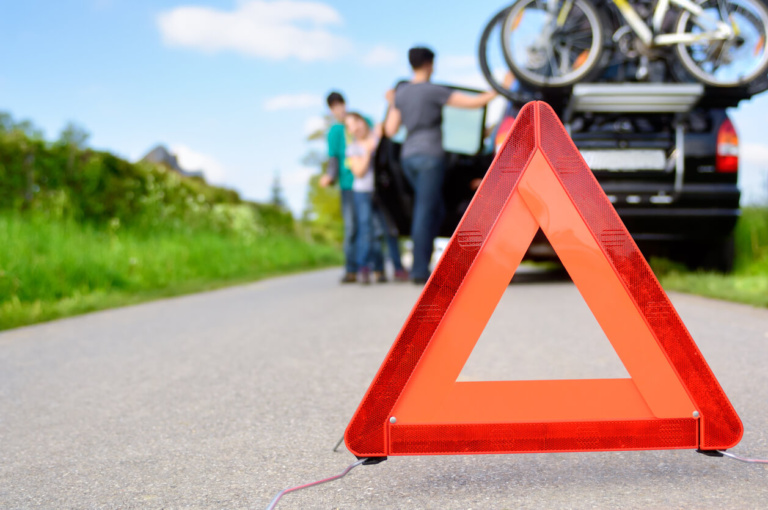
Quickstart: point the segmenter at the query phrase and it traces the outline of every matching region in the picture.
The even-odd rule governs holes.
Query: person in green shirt
[[[354,209],[353,186],[354,176],[346,164],[346,153],[347,135],[344,124],[347,113],[344,97],[338,92],[333,91],[327,96],[327,103],[334,122],[328,132],[328,162],[326,173],[320,178],[320,186],[327,187],[338,181],[341,192],[341,205],[344,228],[343,241],[343,248],[345,259],[345,273],[340,283],[352,283],[357,281],[357,273],[358,269],[356,253],[356,226]]]

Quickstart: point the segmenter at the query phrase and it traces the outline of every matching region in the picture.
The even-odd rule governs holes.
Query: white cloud
[[[321,130],[323,130],[327,127],[327,123],[326,119],[320,116],[313,116],[306,119],[304,123],[303,130],[305,136],[311,135]]]
[[[317,168],[313,168],[304,166],[301,166],[280,176],[282,183],[285,187],[299,187],[303,190],[305,189],[312,175],[316,174],[318,172]]]
[[[489,85],[480,72],[478,66],[476,57],[469,55],[447,55],[445,56],[437,55],[435,65],[435,80],[455,85],[484,90],[488,89]]]
[[[763,205],[768,203],[768,144],[749,142],[740,143],[740,155],[739,184],[742,194],[742,204],[759,204]]]
[[[436,68],[448,71],[463,70],[461,71],[472,70],[476,70],[478,67],[477,58],[472,55],[452,55],[442,56],[438,55],[436,58]]]
[[[768,145],[759,143],[748,143],[742,143],[740,149],[740,156],[744,161],[768,168]]]
[[[280,171],[280,179],[284,196],[292,212],[297,216],[301,214],[305,207],[308,190],[308,184],[312,175],[317,174],[319,169],[300,165],[289,169],[289,171]]]
[[[322,106],[323,102],[322,97],[316,94],[303,93],[297,94],[285,94],[276,96],[269,98],[265,101],[263,106],[265,111],[274,111],[294,109],[316,108]]]
[[[209,155],[201,153],[183,144],[175,144],[170,146],[170,152],[177,156],[179,164],[184,170],[191,171],[203,171],[206,179],[209,183],[223,184],[226,173],[224,166],[213,157]]]
[[[438,73],[435,80],[452,85],[460,86],[482,90],[487,90],[491,88],[481,73],[477,72],[468,72],[464,73]]]
[[[362,57],[363,64],[369,67],[376,67],[392,65],[397,62],[400,56],[399,53],[392,49],[383,45],[377,45]]]
[[[347,52],[350,45],[346,39],[331,32],[328,28],[342,24],[341,15],[332,7],[319,2],[284,0],[269,1],[257,0],[241,0],[234,10],[226,11],[205,7],[183,6],[161,13],[156,19],[164,41],[169,46],[187,47],[210,52],[230,50],[251,56],[278,60],[297,57],[301,61],[328,60]]]

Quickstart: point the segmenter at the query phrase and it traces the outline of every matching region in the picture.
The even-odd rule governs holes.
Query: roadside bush
[[[7,113],[0,115],[0,211],[35,211],[51,217],[116,228],[123,226],[135,226],[146,229],[174,229],[179,230],[202,229],[223,232],[227,231],[261,233],[272,232],[286,234],[294,233],[294,220],[289,211],[273,206],[243,201],[234,190],[209,185],[201,178],[184,176],[163,166],[145,162],[131,163],[107,152],[95,151],[82,146],[87,135],[69,125],[57,142],[47,143],[29,122],[14,122]]]
[[[768,207],[753,207],[743,207],[741,216],[735,231],[736,255],[737,270],[756,270],[768,275]]]

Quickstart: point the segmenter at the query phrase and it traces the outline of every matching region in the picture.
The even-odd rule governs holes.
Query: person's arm
[[[453,107],[467,109],[481,108],[500,95],[494,90],[475,95],[471,95],[455,91],[451,93],[446,104]],[[507,73],[503,83],[504,88],[509,88],[513,80],[513,76],[511,73]]]
[[[385,97],[389,105],[386,117],[382,129],[384,136],[391,138],[396,135],[400,128],[402,120],[401,112],[395,107],[395,89],[391,89],[386,92]]]
[[[389,108],[385,121],[383,125],[383,129],[384,135],[390,138],[394,137],[396,135],[400,128],[402,120],[401,112],[392,104]]]
[[[328,160],[326,167],[325,173],[321,176],[319,182],[322,187],[326,187],[330,186],[334,184],[338,178],[339,172],[339,158],[333,157]]]
[[[481,108],[487,105],[491,100],[495,99],[499,94],[495,91],[489,91],[476,95],[471,95],[455,91],[454,90],[449,97],[446,105],[458,108],[467,109],[472,109]]]
[[[369,167],[370,161],[370,155],[363,156],[359,156],[347,158],[352,174],[357,178],[363,177],[367,172]]]
[[[341,165],[340,144],[339,136],[343,136],[343,128],[339,129],[337,126],[332,126],[328,133],[328,151],[329,159],[327,164],[325,173],[321,178],[320,184],[325,187],[335,183],[338,179]]]
[[[374,136],[378,139],[380,139],[383,135],[384,128],[384,124],[382,123],[377,123],[379,124],[375,124],[372,128],[372,132]]]
[[[360,142],[360,145],[363,149],[363,153],[359,156],[353,156],[348,159],[351,171],[355,177],[359,178],[364,176],[369,171],[373,155],[376,149],[376,138],[372,136]]]

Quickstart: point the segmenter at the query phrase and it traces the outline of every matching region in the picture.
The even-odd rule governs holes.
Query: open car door
[[[446,173],[443,190],[446,213],[439,233],[440,237],[450,237],[453,233],[470,202],[479,183],[492,162],[493,156],[492,149],[485,151],[484,143],[487,107],[469,110],[446,106],[443,110],[443,144],[446,154]],[[400,149],[405,136],[404,127],[394,138],[383,137],[375,155],[375,176],[376,198],[390,221],[402,236],[410,236],[413,208],[414,192],[403,171],[400,162]],[[449,88],[470,94],[480,94],[478,90],[449,86]]]

